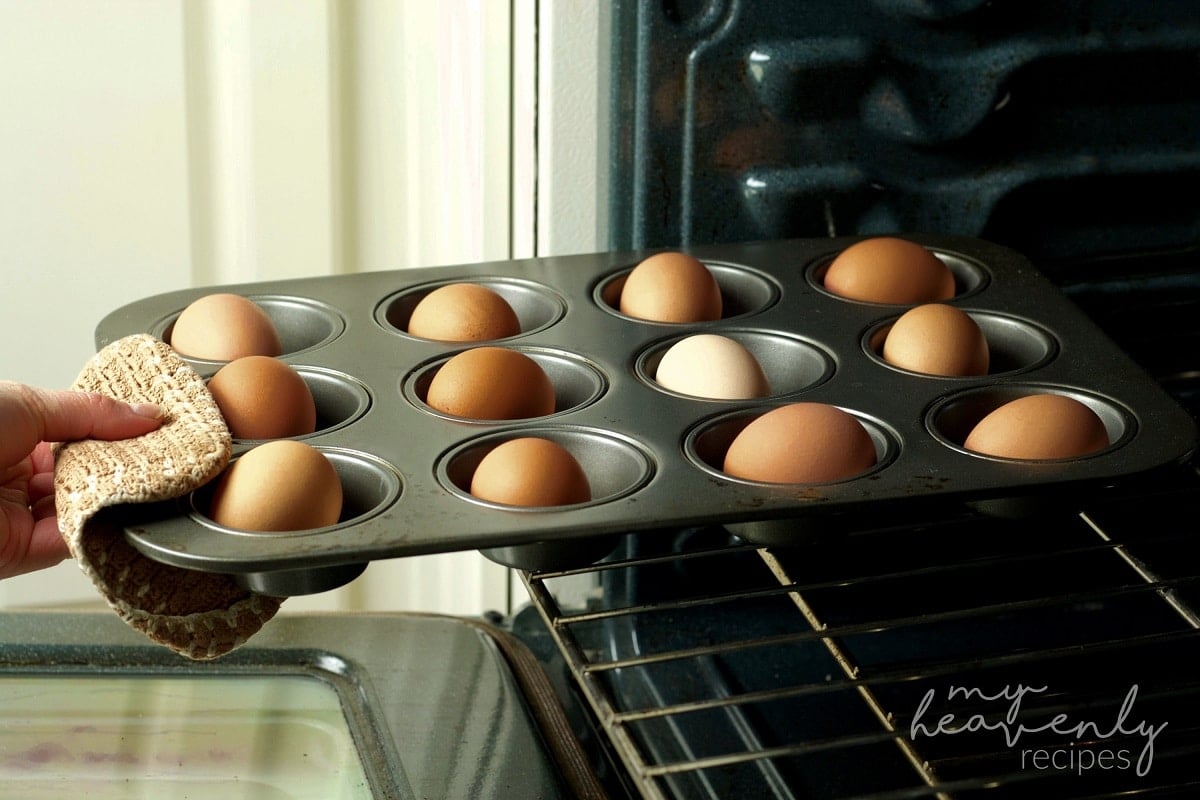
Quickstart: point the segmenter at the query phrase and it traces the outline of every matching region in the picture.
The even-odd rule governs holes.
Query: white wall
[[[93,351],[93,327],[108,311],[138,298],[182,287],[598,250],[603,240],[601,138],[595,116],[603,103],[606,4],[571,0],[377,0],[356,3],[279,0],[0,0],[0,338],[0,376],[46,386],[68,386]],[[473,552],[377,562],[362,578],[335,592],[289,600],[286,609],[416,608],[468,614],[505,606],[510,586],[507,572]],[[89,601],[96,595],[71,563],[53,570],[0,583],[0,606]]]
[[[176,4],[55,2],[42,5],[6,0],[0,3],[0,266],[0,371],[6,378],[53,386],[68,386],[92,351],[92,331],[102,312],[141,296],[187,285],[191,275],[187,142],[180,9]]]

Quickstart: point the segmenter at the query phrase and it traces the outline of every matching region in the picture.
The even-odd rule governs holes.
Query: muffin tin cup
[[[367,569],[367,562],[321,567],[288,569],[272,571],[237,573],[233,576],[237,584],[247,590],[274,597],[286,597],[320,593],[338,588],[347,584],[359,577]]]
[[[968,389],[951,394],[933,405],[927,414],[926,425],[931,435],[946,446],[969,457],[991,463],[1003,468],[1060,473],[1071,470],[1081,462],[1101,457],[1120,448],[1136,434],[1136,418],[1130,410],[1110,399],[1076,387],[1028,383],[1006,383]],[[962,443],[976,423],[989,413],[1010,401],[1033,394],[1059,394],[1078,400],[1095,412],[1107,431],[1109,446],[1097,452],[1073,458],[1036,460],[999,457],[964,449]],[[981,498],[967,502],[968,508],[988,516],[1017,519],[1075,509],[1088,490],[1088,486],[1076,487],[1067,479],[1051,493],[1039,492],[1031,494]]]
[[[834,358],[817,343],[799,337],[771,331],[729,328],[720,330],[720,334],[741,344],[758,362],[767,378],[770,389],[768,397],[774,398],[802,393],[820,385],[834,373]],[[634,365],[635,374],[646,384],[659,391],[682,397],[691,397],[663,386],[656,379],[657,370],[665,353],[674,345],[693,334],[689,333],[653,343],[639,354]]]
[[[509,348],[527,356],[539,365],[546,374],[554,388],[555,400],[555,411],[538,419],[544,419],[580,409],[599,399],[608,387],[608,379],[595,363],[563,350],[514,346]],[[472,423],[495,424],[497,420],[483,420],[451,415],[429,405],[427,399],[429,386],[437,372],[455,354],[450,354],[421,365],[405,378],[400,391],[409,402],[427,413],[453,420]]]
[[[293,531],[251,531],[229,528],[220,525],[208,516],[207,511],[214,483],[210,483],[190,494],[190,514],[204,525],[235,535],[258,537],[303,537],[319,531],[334,530],[361,523],[382,512],[398,500],[403,490],[402,478],[391,465],[367,454],[319,445],[315,448],[327,459],[334,468],[342,485],[343,493],[342,512],[338,522],[331,526]],[[230,466],[240,458],[239,453],[231,459]],[[248,444],[242,454],[254,446]]]
[[[978,325],[988,344],[989,354],[989,377],[1005,376],[1034,370],[1052,360],[1058,352],[1058,345],[1052,334],[1040,325],[1006,314],[977,311],[963,307],[964,312]],[[864,334],[862,344],[865,354],[885,367],[912,375],[931,378],[954,379],[964,377],[974,380],[980,376],[958,376],[930,375],[901,368],[887,362],[882,355],[885,341],[899,315],[872,325]]]
[[[304,439],[332,434],[353,423],[364,415],[371,406],[371,394],[367,385],[352,376],[329,369],[299,365],[296,370],[307,385],[313,397],[316,413],[316,429],[313,434],[296,438]]]
[[[562,427],[536,427],[513,432],[501,432],[472,439],[448,453],[438,464],[437,477],[442,486],[463,501],[514,514],[561,513],[577,507],[593,507],[617,500],[636,491],[654,476],[653,461],[636,443],[602,430]],[[589,501],[571,506],[528,507],[508,505],[481,500],[470,493],[470,485],[477,465],[493,449],[503,443],[524,436],[541,437],[560,445],[575,457],[587,477],[592,496]],[[587,565],[611,553],[620,538],[615,535],[561,541],[545,540],[529,544],[497,548],[482,548],[481,553],[494,562],[518,569],[563,569]]]
[[[325,346],[343,334],[346,327],[345,318],[332,306],[310,298],[283,294],[247,293],[246,297],[262,308],[279,333],[282,352],[281,357],[294,357]],[[151,324],[146,331],[168,343],[176,320],[186,307],[186,303]],[[226,362],[180,355],[200,372],[214,371]],[[237,287],[227,287],[223,290],[238,294]]]
[[[1080,388],[1062,385],[1027,383],[1005,383],[967,389],[940,399],[930,408],[926,418],[926,426],[933,437],[947,446],[973,458],[1034,468],[1038,465],[1072,465],[1082,460],[1099,457],[1120,447],[1136,434],[1136,422],[1131,411],[1112,400]],[[1109,446],[1099,451],[1083,456],[1065,459],[1030,460],[998,457],[972,451],[963,447],[963,442],[974,427],[983,417],[1003,405],[1019,398],[1039,394],[1056,394],[1072,398],[1086,405],[1101,419],[1108,436]]]
[[[959,302],[986,290],[992,279],[991,271],[980,260],[962,253],[947,249],[933,252],[950,271],[954,277],[956,289],[954,299]],[[824,286],[824,277],[837,254],[835,252],[813,261],[806,270],[805,275],[809,285],[821,293],[840,302],[879,307],[908,307],[904,304],[878,303],[847,298],[828,291]]]
[[[224,527],[207,515],[215,480],[179,500],[179,506],[172,503],[156,504],[159,515],[150,514],[137,521],[133,530],[153,535],[156,530],[186,535],[189,526],[195,534],[206,529],[217,532],[224,537],[237,537],[250,541],[290,540],[296,542],[311,537],[336,536],[339,531],[359,526],[388,511],[399,499],[403,491],[402,477],[391,465],[371,455],[339,448],[316,446],[334,468],[342,485],[343,503],[341,518],[333,526],[293,531],[250,531]],[[245,588],[272,596],[288,596],[321,592],[336,588],[358,577],[366,569],[367,561],[350,562],[277,569],[255,569],[250,567],[232,572],[238,583]],[[259,443],[247,441],[236,446],[230,464]],[[143,541],[141,550],[148,555],[153,555],[154,549]],[[181,514],[186,516],[188,527],[180,526]],[[226,571],[211,567],[209,571]]]
[[[423,298],[435,290],[455,283],[470,283],[480,285],[492,290],[506,300],[516,315],[520,324],[521,334],[489,341],[504,342],[524,336],[534,334],[556,323],[566,313],[566,300],[547,285],[512,277],[496,276],[449,278],[409,287],[388,296],[376,307],[375,320],[384,328],[408,337],[419,339],[406,332],[413,311]]]
[[[683,447],[686,457],[698,468],[721,480],[759,487],[764,491],[786,487],[814,487],[863,480],[884,469],[895,459],[899,448],[898,436],[882,422],[868,418],[851,408],[841,408],[854,417],[868,433],[875,448],[875,465],[866,470],[834,481],[817,484],[768,483],[748,480],[728,474],[721,469],[725,455],[730,445],[749,424],[767,412],[780,406],[757,406],[723,414],[699,424],[685,436]]]
[[[565,508],[592,507],[617,500],[636,491],[654,476],[653,461],[636,442],[605,430],[566,426],[535,426],[499,431],[470,439],[451,450],[438,462],[435,472],[440,485],[462,501],[512,513],[535,514],[546,512],[560,512]],[[493,503],[476,497],[470,493],[471,480],[480,461],[496,447],[505,442],[522,437],[540,437],[560,445],[578,461],[589,482],[592,497],[589,501],[569,506],[528,507]]]
[[[307,439],[316,446],[376,465],[350,482],[383,494],[329,529],[282,535],[235,533],[207,523],[180,507],[130,515],[126,537],[147,556],[176,566],[241,575],[261,586],[275,575],[283,586],[306,592],[305,572],[350,569],[376,559],[471,549],[521,569],[566,567],[604,557],[615,535],[656,536],[696,526],[725,526],[753,543],[777,546],[857,526],[889,526],[981,509],[1009,513],[1062,498],[1076,506],[1098,494],[1111,495],[1188,459],[1196,445],[1192,418],[1020,254],[974,238],[911,235],[951,267],[959,292],[950,301],[980,322],[997,356],[992,375],[947,380],[891,368],[874,353],[873,339],[906,308],[845,300],[820,288],[820,272],[839,251],[864,237],[708,245],[687,250],[711,269],[726,300],[724,319],[690,325],[653,323],[622,316],[614,305],[624,276],[653,251],[606,253],[201,288],[147,298],[112,312],[96,327],[98,347],[132,333],[169,334],[170,320],[193,299],[219,291],[235,291],[262,303],[271,317],[304,321],[304,336],[285,334],[286,355],[320,396],[357,383],[366,393],[322,402],[338,420]],[[504,421],[463,420],[436,413],[424,403],[424,390],[439,364],[469,346],[418,339],[402,333],[405,303],[436,286],[458,281],[490,282],[535,306],[550,298],[540,317],[506,345],[541,362],[556,386],[557,410],[549,417]],[[740,422],[779,404],[804,400],[850,409],[873,433],[883,464],[861,475],[826,485],[756,485],[721,474],[717,454]],[[470,498],[460,471],[502,438],[538,433],[562,437],[588,469],[592,459],[635,464],[620,491],[600,489],[603,501],[539,510],[499,508]],[[1024,391],[1066,391],[1095,404],[1112,428],[1112,446],[1085,458],[1034,464],[985,458],[963,451],[959,437],[969,411]],[[776,383],[775,396],[750,401],[713,401],[667,392],[653,383],[654,364],[671,342],[698,332],[729,335],[757,353]]]
[[[684,439],[684,454],[696,467],[718,480],[740,485],[764,493],[796,493],[813,497],[816,506],[828,487],[867,480],[873,475],[888,468],[900,451],[897,434],[880,421],[867,418],[848,408],[842,409],[856,418],[868,433],[875,448],[876,463],[866,470],[834,481],[802,484],[757,482],[730,475],[722,469],[726,450],[742,430],[761,415],[777,407],[778,403],[767,406],[744,408],[719,415],[698,425]],[[746,541],[765,546],[783,546],[865,524],[861,515],[824,512],[813,508],[800,519],[793,517],[758,519],[741,523],[726,523],[726,529]]]
[[[315,437],[329,435],[354,422],[367,412],[371,404],[371,392],[364,383],[346,374],[331,369],[301,365],[292,365],[308,388],[313,398],[316,414],[316,429],[311,433],[288,437],[299,440],[307,440]],[[235,438],[234,442],[237,447],[253,446],[268,441],[263,439]]]
[[[779,298],[781,291],[775,280],[761,271],[739,264],[701,259],[716,280],[722,296],[722,321],[736,319],[761,312],[771,307]],[[600,307],[626,320],[643,324],[677,326],[685,326],[691,323],[660,322],[627,316],[620,312],[620,298],[626,280],[635,265],[602,279],[593,290],[593,300]]]

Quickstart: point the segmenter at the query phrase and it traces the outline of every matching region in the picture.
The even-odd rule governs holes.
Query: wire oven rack
[[[1200,489],[1194,468],[1129,502],[1103,500],[1083,513],[1012,521],[962,512],[925,526],[831,536],[776,549],[750,547],[720,527],[688,529],[654,553],[632,534],[613,557],[587,569],[523,574],[530,596],[625,775],[626,791],[645,798],[800,798],[1194,797],[1200,790],[1200,561],[1191,553]],[[559,608],[555,586],[588,573],[600,583],[584,609]]]

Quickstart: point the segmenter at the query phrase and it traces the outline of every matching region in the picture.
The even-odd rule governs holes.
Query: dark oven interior
[[[1192,797],[1200,784],[1199,564],[1193,544],[1200,491],[1195,461],[1149,478],[1135,493],[1091,498],[1079,510],[1001,518],[955,509],[919,522],[807,536],[799,523],[794,547],[752,548],[720,525],[678,531],[674,538],[626,536],[614,556],[583,570],[525,575],[533,602],[512,624],[550,666],[613,795],[655,798]],[[982,0],[780,0],[633,0],[613,4],[612,247],[618,249],[905,231],[973,235],[1023,252],[1193,414],[1200,412],[1200,264],[1200,16],[1194,2],[986,2]],[[598,585],[584,603],[559,604],[557,586],[584,579]]]

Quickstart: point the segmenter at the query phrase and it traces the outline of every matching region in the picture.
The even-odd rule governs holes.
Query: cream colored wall
[[[0,292],[0,374],[12,379],[52,386],[68,385],[93,349],[91,332],[102,311],[147,294],[188,285],[191,273],[186,114],[180,42],[181,10],[176,4],[57,2],[45,4],[0,1]]]
[[[0,0],[0,337],[0,376],[46,386],[67,386],[93,351],[93,329],[106,312],[140,297],[189,286],[456,263],[600,249],[603,205],[596,119],[557,120],[536,131],[535,108],[595,115],[602,96],[594,91],[602,52],[604,4],[571,0],[474,0],[334,2],[279,0]],[[287,609],[411,608],[470,614],[507,604],[511,576],[474,552],[376,562],[362,578],[334,592],[288,600]],[[95,592],[69,562],[53,570],[0,583],[0,606],[94,601]],[[551,186],[560,159],[572,183],[570,214],[538,218],[536,196]]]

